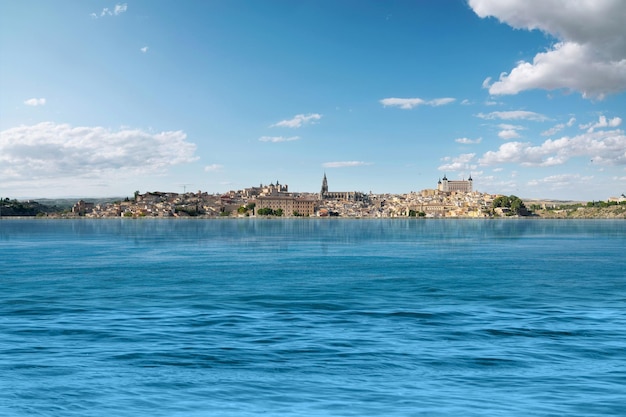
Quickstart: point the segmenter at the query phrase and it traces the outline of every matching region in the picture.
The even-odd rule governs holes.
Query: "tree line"
[[[522,200],[518,197],[514,195],[508,196],[500,196],[495,198],[492,203],[492,208],[506,208],[510,210],[511,214],[517,215],[521,215],[527,213],[527,209]]]

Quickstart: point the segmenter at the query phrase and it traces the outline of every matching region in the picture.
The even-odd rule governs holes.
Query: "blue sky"
[[[331,190],[402,193],[436,187],[437,178],[461,179],[472,176],[476,190],[532,198],[598,200],[626,193],[626,138],[623,121],[626,109],[626,2],[615,0],[588,2],[554,0],[330,1],[218,0],[172,2],[158,1],[0,0],[0,197],[18,198],[127,196],[134,192],[200,190],[215,193],[279,181],[294,191],[318,192],[325,172]]]

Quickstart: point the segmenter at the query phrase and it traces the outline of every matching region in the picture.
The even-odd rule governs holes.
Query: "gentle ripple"
[[[291,219],[287,220],[1,220],[0,229],[0,414],[8,416],[342,416],[623,416],[626,393],[626,223],[622,221],[556,221],[534,220],[476,221]]]

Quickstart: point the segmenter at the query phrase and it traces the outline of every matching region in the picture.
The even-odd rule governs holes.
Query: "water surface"
[[[353,220],[330,219],[154,220],[1,220],[0,227],[0,414],[7,416],[508,416],[623,416],[626,393],[626,227],[625,221],[519,220],[425,220],[421,219]]]

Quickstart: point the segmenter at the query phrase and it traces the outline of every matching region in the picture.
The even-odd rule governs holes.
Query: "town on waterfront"
[[[65,204],[54,201],[50,204],[33,200],[20,201],[3,198],[0,203],[0,217],[30,216],[60,218],[112,218],[116,217],[133,218],[150,217],[169,218],[192,217],[206,218],[227,217],[330,217],[353,218],[390,218],[411,217],[434,218],[478,218],[501,217],[591,218],[626,218],[626,196],[610,197],[605,201],[581,202],[568,202],[549,200],[525,200],[513,195],[490,194],[474,190],[473,179],[450,180],[445,176],[439,179],[435,188],[403,194],[376,194],[353,191],[331,191],[325,173],[319,193],[289,191],[288,185],[277,182],[216,194],[201,191],[180,193],[154,191],[142,193],[135,191],[133,196],[121,199],[97,200],[82,199]]]

